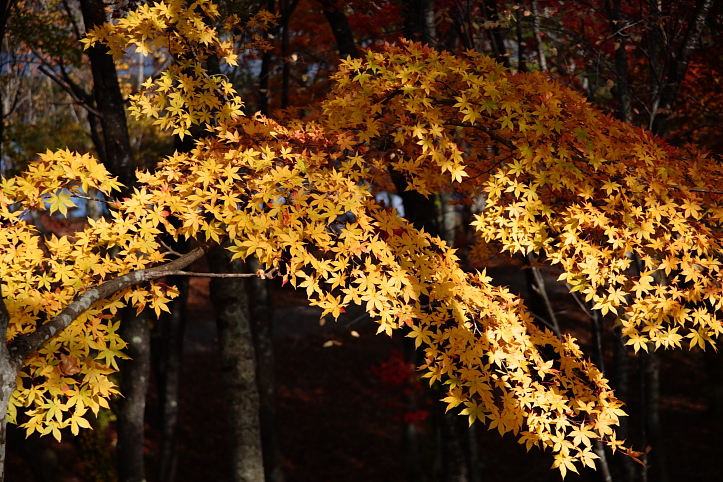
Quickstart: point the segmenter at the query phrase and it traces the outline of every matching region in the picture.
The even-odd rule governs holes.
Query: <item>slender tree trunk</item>
[[[118,426],[118,474],[121,482],[145,482],[144,452],[144,420],[148,378],[150,370],[150,338],[147,316],[134,316],[133,310],[126,308],[122,316],[121,335],[128,344],[128,354],[133,360],[124,362],[121,389],[123,396],[119,403]],[[130,192],[135,181],[135,167],[130,144],[123,97],[121,93],[114,62],[105,46],[97,45],[87,50],[93,76],[93,90],[102,128],[106,167],[124,185],[120,195],[125,197]],[[103,0],[79,0],[86,30],[105,23],[107,19]]]
[[[492,51],[496,60],[508,68],[510,67],[509,57],[504,44],[504,36],[501,27],[495,27],[486,30],[489,36]],[[482,0],[482,6],[483,14],[485,19],[494,22],[499,21],[499,12],[496,0]]]
[[[531,0],[530,7],[531,8],[533,32],[535,44],[535,49],[538,61],[540,71],[547,71],[546,55],[545,54],[542,43],[542,37],[540,25],[539,9],[538,7],[537,0]]]
[[[671,64],[667,71],[667,77],[663,78],[654,103],[655,108],[651,113],[651,121],[650,128],[656,135],[664,136],[667,130],[667,121],[679,93],[681,84],[687,72],[692,55],[699,42],[706,21],[715,0],[700,0],[692,14],[684,39],[678,50],[670,58],[666,59],[666,63]]]
[[[290,80],[291,73],[290,54],[290,32],[289,32],[291,16],[298,3],[298,0],[280,0],[283,5],[283,10],[281,22],[282,34],[282,43],[281,47],[282,53],[282,77],[281,108],[284,109],[289,106]]]
[[[137,316],[132,308],[125,308],[123,312],[123,318],[119,333],[128,345],[125,352],[131,359],[123,362],[120,367],[122,376],[120,390],[123,396],[119,399],[118,428],[118,473],[120,482],[145,482],[144,445],[144,420],[148,380],[150,372],[150,337],[147,314],[144,312]]]
[[[650,445],[652,449],[648,455],[650,470],[648,480],[654,482],[665,482],[669,481],[666,459],[666,453],[663,440],[660,417],[660,368],[659,355],[651,349],[649,353],[641,354],[643,368],[641,376],[645,379],[644,387],[645,393],[645,422],[646,445]]]
[[[188,277],[173,277],[168,280],[169,284],[177,286],[181,294],[168,305],[171,313],[161,317],[159,321],[160,334],[159,345],[159,358],[158,381],[161,394],[161,435],[159,481],[164,482],[171,482],[176,480],[177,449],[180,383],[183,353],[183,342],[185,327],[185,314],[189,282]]]
[[[249,305],[250,317],[257,364],[257,382],[260,408],[259,413],[265,477],[268,482],[281,482],[285,481],[276,431],[275,421],[274,378],[274,358],[272,338],[272,326],[271,305],[269,289],[269,280],[258,278],[252,278],[247,281],[247,286],[249,297],[252,301]],[[258,261],[252,258],[249,262],[250,271],[255,272],[259,267]]]
[[[405,38],[435,47],[437,45],[434,21],[434,6],[432,0],[404,0],[403,9],[403,34]]]
[[[518,49],[517,56],[518,72],[526,72],[528,71],[525,58],[525,45],[523,34],[523,27],[522,23],[523,19],[523,4],[519,1],[517,2],[516,19],[517,51]]]
[[[271,52],[263,52],[261,67],[259,74],[259,85],[258,89],[259,103],[259,111],[264,115],[269,116],[269,100],[270,96],[269,87],[269,80],[271,69],[271,64],[272,56]],[[267,0],[267,10],[273,13],[276,11],[275,4],[276,4],[275,0]]]
[[[244,279],[217,279],[211,280],[211,298],[215,307],[222,363],[222,371],[229,414],[231,442],[235,482],[261,482],[265,481],[259,413],[259,395],[256,377],[256,357],[248,314],[248,302],[246,292],[246,283]],[[238,260],[231,262],[231,254],[223,248],[216,248],[209,253],[209,260],[212,270],[216,272],[243,272],[243,266]]]
[[[611,4],[607,3],[608,17],[612,31],[616,42],[615,59],[615,72],[617,80],[617,84],[615,88],[620,105],[619,110],[619,118],[625,122],[632,122],[632,99],[628,75],[628,69],[626,49],[626,36],[624,30],[625,25],[622,21],[621,6],[621,0],[613,0]]]
[[[629,380],[630,374],[628,350],[621,333],[621,327],[614,327],[613,334],[613,362],[612,385],[615,390],[616,397],[621,400],[628,400],[630,395],[630,384]],[[617,457],[619,464],[619,471],[622,475],[621,482],[631,482],[635,481],[636,466],[630,457]],[[628,417],[621,417],[619,423],[616,433],[619,440],[630,440],[631,435]]]

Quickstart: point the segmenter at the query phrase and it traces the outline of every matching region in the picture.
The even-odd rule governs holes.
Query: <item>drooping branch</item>
[[[108,298],[119,291],[142,282],[153,280],[168,276],[186,267],[203,256],[211,246],[204,244],[172,261],[156,267],[131,272],[104,282],[97,286],[86,291],[79,296],[59,314],[32,333],[21,335],[9,345],[10,356],[19,366],[31,354],[39,349],[49,340],[65,329],[75,320],[85,312],[96,302]]]

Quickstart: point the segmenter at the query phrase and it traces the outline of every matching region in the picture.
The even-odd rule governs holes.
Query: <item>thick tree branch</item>
[[[165,277],[188,266],[203,256],[210,249],[210,245],[202,245],[174,260],[162,265],[142,270],[135,271],[107,281],[82,293],[58,315],[40,327],[34,332],[20,336],[9,345],[10,355],[16,365],[20,366],[28,356],[39,349],[49,340],[65,329],[76,319],[85,312],[96,302],[108,298],[117,292],[134,285],[147,281]]]

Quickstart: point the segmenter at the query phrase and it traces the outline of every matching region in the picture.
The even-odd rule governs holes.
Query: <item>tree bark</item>
[[[289,106],[290,80],[291,73],[290,55],[290,34],[289,30],[290,26],[290,18],[298,3],[298,0],[280,0],[283,10],[280,24],[282,29],[282,43],[281,47],[282,61],[282,77],[281,108],[284,109]]]
[[[183,340],[185,328],[185,310],[188,297],[188,278],[176,276],[168,279],[168,284],[178,286],[180,295],[169,304],[170,314],[161,317],[159,324],[160,331],[158,352],[160,358],[157,377],[160,391],[161,407],[161,441],[159,457],[160,461],[159,478],[160,482],[173,482],[176,478],[177,450],[180,380],[183,352]]]
[[[91,47],[86,51],[90,59],[94,85],[94,92],[97,108],[101,115],[100,119],[103,131],[107,168],[125,187],[125,193],[129,192],[135,180],[135,166],[131,152],[124,102],[119,86],[115,64],[106,47],[101,45],[96,45]],[[100,0],[80,0],[81,10],[87,31],[93,27],[101,25],[107,21],[104,2]]]
[[[215,307],[222,364],[222,374],[225,387],[230,429],[233,464],[233,477],[235,482],[263,482],[265,478],[259,412],[259,395],[256,377],[256,357],[248,314],[248,304],[245,279],[212,279],[211,284],[211,298]],[[237,260],[232,262],[230,253],[226,249],[216,248],[209,253],[209,261],[213,271],[223,273],[243,273],[243,265]]]
[[[119,333],[127,343],[126,353],[131,359],[122,362],[120,367],[122,376],[120,390],[123,396],[119,399],[118,422],[118,446],[117,453],[119,482],[145,482],[144,445],[144,426],[147,389],[150,370],[150,336],[146,312],[137,315],[132,308],[124,308]]]
[[[332,2],[328,0],[320,0],[324,14],[331,28],[335,38],[340,58],[345,59],[348,57],[357,58],[359,54],[355,44],[354,37],[346,15]]]
[[[263,115],[268,116],[269,114],[269,99],[270,95],[269,88],[269,80],[271,69],[272,54],[269,50],[263,53],[261,67],[259,74],[259,81],[258,94],[259,98],[258,103],[258,109]],[[275,4],[275,0],[267,0],[267,10],[273,13],[276,11]],[[269,33],[267,31],[267,39]]]
[[[0,280],[0,336],[3,341],[0,345],[0,482],[4,482],[6,445],[7,441],[7,414],[10,398],[17,387],[16,383],[18,372],[20,368],[17,357],[13,357],[7,345],[4,341],[7,336],[7,330],[10,320],[8,312],[4,303],[4,299],[2,295],[2,280]]]
[[[629,356],[627,347],[621,333],[621,327],[618,326],[613,329],[613,363],[614,367],[611,379],[614,390],[617,398],[621,400],[628,400],[630,395],[629,368]],[[622,482],[631,482],[635,481],[636,466],[630,457],[617,457]],[[620,417],[619,426],[616,432],[618,440],[630,440],[630,430],[628,417]]]
[[[405,0],[403,6],[403,34],[405,38],[432,46],[436,46],[436,34],[434,26],[434,9],[432,0]]]
[[[265,477],[268,482],[285,482],[279,446],[275,427],[274,378],[274,356],[272,340],[272,326],[271,305],[269,289],[269,280],[258,278],[251,278],[247,283],[249,299],[253,300],[249,305],[252,333],[257,363],[257,383],[259,394],[259,414]],[[250,272],[255,272],[259,267],[257,260],[253,259],[249,261]]]
[[[666,454],[660,420],[660,368],[659,355],[651,349],[649,353],[641,354],[644,382],[645,423],[646,445],[650,445],[652,449],[648,455],[650,467],[648,480],[652,482],[665,482],[669,481],[666,459]]]
[[[488,33],[492,51],[496,60],[504,65],[505,67],[510,68],[509,56],[507,54],[506,48],[504,44],[504,37],[501,27],[495,27],[486,30]],[[499,21],[499,13],[496,0],[484,0],[482,3],[484,18],[492,22],[496,22]]]
[[[630,90],[630,85],[628,75],[628,67],[625,40],[625,36],[623,30],[626,25],[622,23],[621,6],[621,0],[613,0],[612,5],[607,5],[609,23],[618,46],[615,51],[615,72],[617,79],[617,84],[615,88],[620,105],[619,110],[619,118],[625,122],[632,122],[632,96]]]

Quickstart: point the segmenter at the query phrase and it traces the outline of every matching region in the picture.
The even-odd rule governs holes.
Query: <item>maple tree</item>
[[[512,73],[489,57],[470,51],[457,56],[405,41],[344,61],[333,78],[333,89],[313,114],[301,120],[291,110],[275,119],[243,113],[243,101],[223,75],[210,75],[206,63],[212,55],[233,66],[239,57],[232,43],[206,21],[218,17],[215,5],[207,0],[191,3],[168,0],[140,7],[115,23],[92,28],[85,43],[103,42],[119,60],[130,46],[143,53],[167,48],[175,62],[131,99],[131,112],[185,137],[192,125],[204,125],[209,133],[191,152],[170,155],[152,172],[137,172],[139,184],[126,199],[112,199],[120,185],[93,157],[62,150],[44,153],[21,174],[0,183],[0,273],[8,344],[3,357],[2,408],[14,424],[19,409],[26,409],[25,430],[61,437],[61,430],[87,428],[86,412],[97,412],[117,390],[109,378],[124,355],[116,314],[125,306],[162,312],[178,291],[160,279],[178,273],[212,246],[227,241],[235,258],[257,257],[266,272],[277,270],[286,282],[306,291],[311,304],[336,317],[351,303],[362,304],[386,335],[403,328],[423,352],[422,377],[445,385],[447,406],[502,433],[512,432],[528,448],[549,448],[562,475],[581,466],[594,467],[593,439],[635,456],[616,436],[615,425],[624,413],[602,373],[585,358],[574,339],[537,326],[518,296],[492,284],[484,272],[463,272],[453,249],[373,200],[374,189],[393,189],[391,172],[405,176],[409,189],[420,193],[451,192],[460,204],[483,196],[485,207],[473,224],[480,238],[472,253],[481,261],[493,250],[535,254],[564,269],[561,278],[604,314],[615,313],[631,346],[640,349],[714,345],[721,328],[721,165],[701,150],[672,148],[642,129],[618,121],[590,106],[582,96],[538,73]],[[27,219],[30,210],[64,214],[93,189],[108,195],[110,214],[70,236],[43,238]],[[160,235],[197,240],[198,247],[182,255],[164,247]],[[273,18],[263,11],[249,21],[248,29],[264,28]],[[241,21],[232,15],[225,21],[229,30]],[[266,45],[259,34],[251,45]]]

